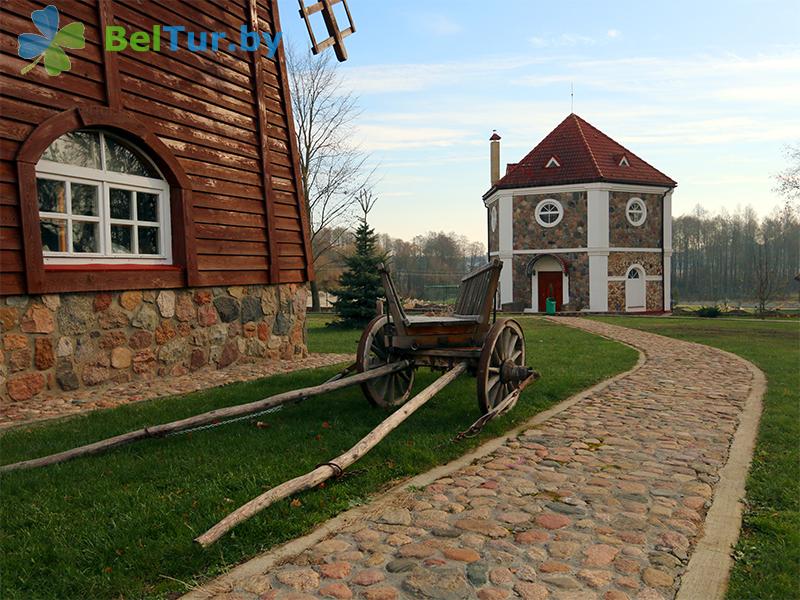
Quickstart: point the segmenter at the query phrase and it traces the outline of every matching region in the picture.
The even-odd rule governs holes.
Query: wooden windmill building
[[[283,47],[274,54],[233,50],[224,42],[216,52],[168,51],[169,39],[163,25],[183,25],[187,31],[223,32],[228,40],[238,39],[241,26],[273,35],[281,30],[276,0],[178,0],[164,3],[103,0],[60,3],[54,15],[39,2],[12,0],[3,3],[0,102],[0,314],[3,340],[0,368],[0,397],[20,403],[38,394],[139,378],[170,377],[201,368],[221,368],[237,362],[305,356],[304,326],[307,282],[314,276],[305,202],[302,194]],[[31,67],[19,34],[49,34],[71,23],[85,34],[85,45],[66,41],[69,68],[52,74],[48,59]],[[123,26],[127,32],[150,32],[161,25],[161,51],[105,51],[101,39],[107,25]],[[327,14],[331,1],[305,10]],[[335,40],[320,42],[340,49],[342,31]]]

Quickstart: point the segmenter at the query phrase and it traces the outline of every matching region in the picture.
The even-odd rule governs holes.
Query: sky
[[[673,198],[673,217],[689,212],[698,204],[710,212],[731,211],[750,205],[763,216],[784,202],[773,190],[775,173],[786,167],[785,145],[800,143],[800,0],[634,2],[623,0],[553,2],[538,0],[392,0],[347,0],[358,31],[345,40],[350,59],[338,66],[345,88],[358,96],[362,111],[355,134],[358,143],[377,167],[379,200],[369,219],[377,230],[406,240],[427,231],[452,231],[485,243],[485,209],[480,198],[489,187],[489,137],[495,128],[501,136],[501,164],[518,161],[571,112],[570,86],[574,87],[574,112],[678,182]],[[302,48],[308,47],[308,37],[293,0],[280,0],[284,41]]]

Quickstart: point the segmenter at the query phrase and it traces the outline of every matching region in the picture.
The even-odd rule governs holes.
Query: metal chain
[[[215,428],[224,425],[255,418],[263,415],[280,411],[283,407],[283,405],[279,405],[254,414],[250,414],[230,419],[199,426],[189,429],[172,432],[166,435],[168,437]]]
[[[268,414],[280,411],[284,405],[279,405],[260,412],[245,415],[188,429],[168,433],[167,437],[211,429],[221,426],[259,417]],[[356,370],[355,362],[323,383],[329,383],[338,380],[351,374]],[[306,399],[305,396],[294,401],[295,405]]]

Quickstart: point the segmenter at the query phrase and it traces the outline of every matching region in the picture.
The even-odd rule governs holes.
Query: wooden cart
[[[366,372],[383,365],[409,360],[411,366],[362,383],[362,390],[371,403],[384,407],[398,406],[408,400],[414,383],[414,370],[419,367],[429,367],[446,370],[461,362],[468,363],[468,370],[477,377],[477,396],[480,409],[485,415],[533,375],[533,371],[525,365],[525,346],[524,335],[518,322],[512,319],[493,319],[495,297],[503,263],[497,259],[462,278],[453,314],[448,316],[408,316],[404,310],[388,269],[384,266],[380,272],[386,299],[386,314],[377,315],[365,328],[358,346],[356,364],[359,372]]]
[[[253,402],[218,409],[172,422],[143,428],[52,455],[0,466],[0,472],[40,467],[102,452],[136,441],[194,429],[201,429],[244,418],[293,402],[359,384],[367,398],[378,407],[393,407],[403,404],[349,450],[309,472],[270,489],[238,508],[196,539],[203,547],[213,543],[232,528],[277,501],[297,492],[314,487],[332,477],[337,477],[418,409],[463,373],[469,372],[477,376],[477,396],[482,415],[469,429],[458,435],[455,439],[479,432],[487,421],[512,409],[525,386],[536,378],[536,373],[525,365],[525,344],[522,329],[514,319],[493,319],[492,310],[502,264],[497,259],[462,278],[454,313],[448,316],[409,316],[404,311],[388,270],[383,267],[381,275],[386,295],[386,314],[377,315],[365,329],[359,343],[356,363],[328,381],[315,386],[285,392]],[[446,372],[411,399],[415,368],[428,367]]]

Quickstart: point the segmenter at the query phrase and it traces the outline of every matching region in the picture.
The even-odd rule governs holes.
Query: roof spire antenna
[[[571,113],[574,114],[574,91],[573,82],[571,82],[571,94],[570,92],[571,100]]]

